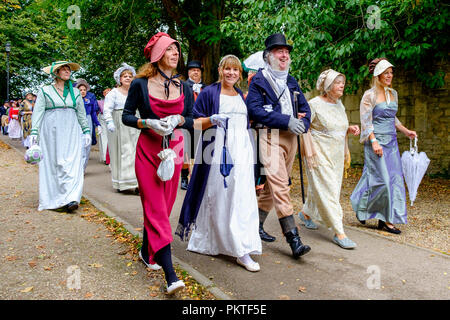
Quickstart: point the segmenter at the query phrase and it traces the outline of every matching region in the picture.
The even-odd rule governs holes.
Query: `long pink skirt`
[[[183,162],[183,133],[179,130],[175,130],[173,135],[174,139],[170,141],[169,147],[175,151],[177,158],[174,159],[175,165],[175,170],[171,180],[163,182],[157,175],[157,170],[161,161],[157,154],[162,150],[162,137],[149,129],[150,130],[142,130],[137,143],[136,150],[135,170],[138,182],[140,195],[144,213],[144,227],[146,231],[148,239],[147,247],[148,245],[149,264],[155,264],[154,257],[155,253],[173,241],[172,232],[169,217],[176,198],[181,170]]]

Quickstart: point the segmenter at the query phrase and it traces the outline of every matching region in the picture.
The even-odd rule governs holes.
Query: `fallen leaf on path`
[[[8,256],[5,258],[9,261],[14,261],[20,259],[16,256]]]
[[[37,263],[35,262],[37,261],[29,261],[28,263],[30,267],[35,267]]]
[[[301,292],[304,293],[306,292],[306,288],[301,286],[297,289]]]
[[[23,290],[22,290],[19,292],[26,293],[31,292],[33,289],[33,285],[32,287],[28,287]]]
[[[89,264],[90,267],[99,268],[103,266],[102,264],[96,263],[92,263],[94,264]]]
[[[281,300],[290,300],[290,297],[287,295],[280,295],[279,298]]]
[[[50,266],[46,266],[45,265],[44,270],[49,271],[53,270],[52,269],[52,267]]]
[[[86,298],[90,298],[94,295],[93,294],[89,292],[87,293],[86,293],[84,297]]]

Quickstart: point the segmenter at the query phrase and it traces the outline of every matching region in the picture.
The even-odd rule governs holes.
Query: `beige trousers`
[[[297,150],[297,136],[286,130],[271,129],[269,134],[268,130],[260,130],[259,143],[260,141],[260,158],[261,162],[264,166],[266,177],[266,181],[262,190],[258,198],[258,207],[263,211],[270,212],[274,206],[279,219],[293,214],[293,205],[291,204],[289,180],[290,175]]]

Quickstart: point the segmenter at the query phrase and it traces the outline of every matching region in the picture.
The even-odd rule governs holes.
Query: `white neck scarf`
[[[387,104],[390,104],[391,100],[390,99],[390,93],[388,92],[392,92],[393,97],[394,95],[394,89],[391,88],[387,86],[386,87],[385,85],[384,90],[386,101]]]
[[[265,68],[264,68],[273,80],[278,87],[279,91],[282,92],[285,88],[287,85],[287,78],[289,71],[289,69],[282,71],[275,70],[269,65],[271,64],[266,63]]]
[[[279,102],[281,106],[281,113],[293,116],[292,103],[289,89],[287,86],[287,81],[288,71],[277,71],[272,69],[269,64],[266,64],[266,68],[262,70],[264,76],[274,91],[277,97],[280,97]]]
[[[198,95],[200,92],[202,87],[201,80],[201,78],[199,82],[200,83],[196,83],[193,79],[189,78],[193,83],[193,91],[197,93]]]

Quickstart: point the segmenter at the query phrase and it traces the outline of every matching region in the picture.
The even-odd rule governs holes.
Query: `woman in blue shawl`
[[[226,55],[219,64],[219,81],[205,88],[199,95],[195,103],[193,113],[197,124],[201,124],[202,136],[195,157],[195,164],[181,212],[177,234],[183,239],[187,239],[190,229],[194,226],[187,250],[210,255],[222,254],[236,257],[238,263],[250,271],[260,271],[259,264],[251,259],[250,254],[261,254],[261,241],[259,235],[259,217],[254,183],[253,164],[253,145],[251,140],[247,110],[241,90],[235,87],[236,83],[242,79],[242,68],[239,59],[232,55]]]

